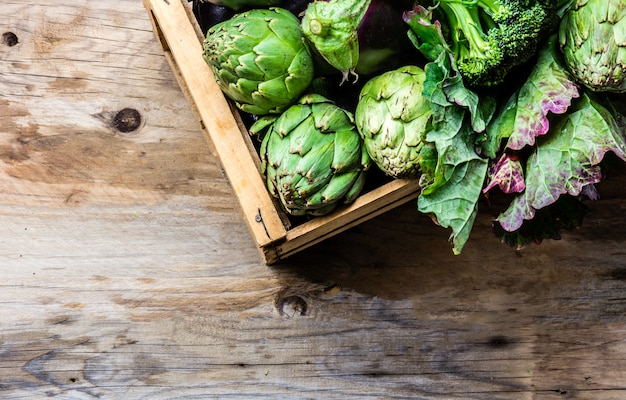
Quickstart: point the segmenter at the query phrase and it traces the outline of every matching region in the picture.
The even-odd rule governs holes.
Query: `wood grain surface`
[[[580,230],[564,234],[562,239],[516,251],[499,243],[490,233],[491,210],[485,209],[479,216],[471,239],[460,256],[452,256],[447,230],[437,227],[409,203],[303,251],[277,266],[268,267],[262,262],[232,193],[163,55],[141,1],[40,2],[11,0],[3,2],[0,34],[13,33],[17,39],[0,42],[0,390],[1,399],[523,399],[626,399],[626,196],[623,175],[612,176],[598,188],[603,199],[589,204],[591,213]],[[128,131],[116,115],[125,108],[139,111],[138,128]]]

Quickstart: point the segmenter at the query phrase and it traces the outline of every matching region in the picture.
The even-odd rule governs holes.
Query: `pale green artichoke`
[[[626,88],[626,0],[574,0],[568,12],[563,16],[559,28],[559,40],[566,64],[573,75],[577,80],[591,90],[624,93]]]
[[[349,73],[354,71],[359,59],[359,41],[357,29],[369,6],[371,0],[331,0],[329,1],[314,1],[309,4],[303,17],[301,24],[304,35],[308,39],[319,54],[331,65],[343,73],[346,80]]]
[[[313,59],[303,38],[298,19],[290,12],[281,8],[255,9],[237,14],[231,18],[210,28],[203,43],[203,57],[212,68],[218,83],[225,95],[234,101],[238,108],[251,114],[262,115],[281,112],[299,98],[311,82],[314,75]]]
[[[260,148],[261,170],[265,177],[269,192],[278,199],[288,213],[292,215],[324,215],[334,210],[338,205],[353,202],[365,185],[366,171],[370,165],[370,160],[354,124],[353,115],[319,94],[308,94],[278,116],[267,116],[260,119],[249,129],[251,134],[264,135]]]
[[[422,94],[426,75],[423,69],[416,66],[407,66],[394,70],[388,71],[369,80],[361,90],[355,113],[355,123],[371,158],[386,175],[396,178],[418,178],[421,173],[422,152],[424,147],[426,133],[431,129],[431,103]]]

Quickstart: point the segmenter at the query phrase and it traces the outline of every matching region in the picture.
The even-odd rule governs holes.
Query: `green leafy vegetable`
[[[437,0],[430,9],[418,5],[412,13],[405,14],[405,19],[413,20],[411,39],[418,44],[417,48],[424,52],[424,56],[432,58],[431,52],[441,47],[441,37],[436,34],[437,21],[446,28],[442,30],[445,36],[445,48],[452,56],[455,64],[468,85],[474,87],[493,87],[503,83],[511,71],[527,62],[534,57],[542,42],[556,26],[558,19],[556,15],[559,0]]]
[[[452,229],[450,240],[453,244],[453,250],[454,254],[460,254],[469,237],[478,209],[478,201],[484,181],[488,164],[487,160],[477,155],[472,144],[474,132],[465,125],[457,134],[447,139],[435,139],[436,147],[439,154],[434,183],[425,187],[423,191],[418,198],[418,210],[424,213],[433,215],[435,222],[443,227]]]
[[[536,211],[555,203],[561,194],[576,196],[585,192],[587,186],[597,183],[602,179],[600,164],[605,154],[610,151],[626,162],[626,141],[615,120],[605,107],[594,101],[585,93],[574,109],[561,117],[551,129],[551,133],[538,142],[536,147],[526,162],[526,188],[496,220],[506,231],[514,231],[520,228],[525,220],[531,220],[535,215]]]
[[[497,186],[505,193],[509,194],[522,192],[525,188],[523,165],[518,156],[514,153],[503,153],[499,159],[490,166],[488,174],[488,180],[489,182],[482,192],[487,192],[494,187]]]
[[[434,144],[437,156],[436,166],[430,173],[424,172],[421,179],[423,187],[422,192],[418,198],[418,211],[432,215],[436,223],[452,229],[450,240],[453,244],[453,253],[459,254],[469,237],[478,209],[477,205],[488,167],[488,160],[480,156],[475,150],[476,135],[485,129],[495,110],[495,103],[492,98],[478,96],[475,92],[465,87],[448,54],[442,52],[437,59],[425,65],[426,77],[423,95],[430,99],[433,112],[433,128],[426,136],[426,141]]]
[[[534,145],[536,137],[545,135],[550,129],[548,117],[550,113],[561,114],[567,111],[571,104],[572,100],[579,97],[579,90],[572,77],[559,61],[557,44],[554,34],[541,50],[537,61],[525,82],[510,98],[500,111],[488,128],[487,140],[483,145],[484,152],[491,158],[495,158],[500,148],[502,139],[507,139],[506,148],[516,150],[520,150],[527,146]]]

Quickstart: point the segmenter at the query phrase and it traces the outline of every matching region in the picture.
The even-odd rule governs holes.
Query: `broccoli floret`
[[[468,85],[476,87],[489,87],[501,84],[511,70],[525,63],[534,57],[541,43],[557,25],[556,9],[559,0],[438,0],[433,9],[448,28],[447,41],[459,71]]]

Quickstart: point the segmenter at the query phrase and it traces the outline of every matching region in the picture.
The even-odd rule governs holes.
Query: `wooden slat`
[[[151,14],[156,32],[168,46],[164,49],[171,52],[172,58],[185,83],[185,89],[201,118],[202,125],[224,169],[226,175],[240,203],[245,221],[260,248],[285,237],[286,229],[276,210],[275,205],[266,188],[255,161],[246,142],[242,137],[240,126],[233,115],[230,105],[221,92],[209,67],[202,58],[202,44],[197,35],[197,31],[191,23],[184,4],[185,0],[145,0],[144,4]]]
[[[286,258],[298,252],[370,219],[382,214],[398,206],[416,198],[420,189],[418,182],[414,180],[395,180],[388,183],[360,196],[354,203],[342,208],[331,214],[313,219],[288,231],[286,241],[266,250],[269,259],[273,262]],[[275,259],[269,256],[275,253]]]

